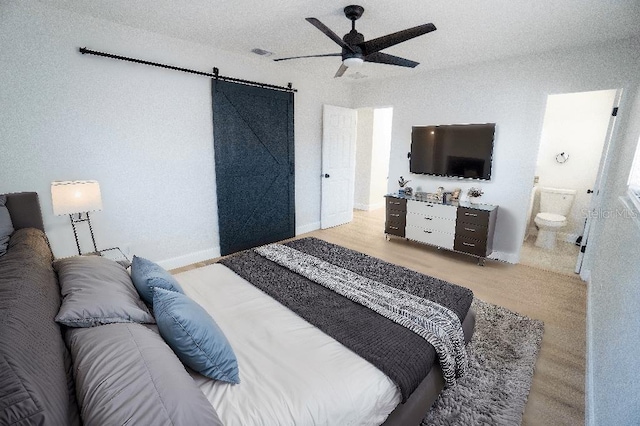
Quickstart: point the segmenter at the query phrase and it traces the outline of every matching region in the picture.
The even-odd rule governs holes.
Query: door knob
[[[589,194],[593,193],[594,191],[590,189],[588,189],[587,192]]]
[[[330,178],[330,175],[326,173],[324,175],[325,178]]]

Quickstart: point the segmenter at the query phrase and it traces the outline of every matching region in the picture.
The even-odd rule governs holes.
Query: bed
[[[186,295],[206,309],[224,332],[238,359],[241,383],[236,385],[209,379],[175,361],[169,350],[161,364],[189,374],[198,392],[194,393],[182,374],[175,381],[184,384],[183,393],[194,407],[188,414],[177,403],[167,409],[179,411],[177,423],[187,424],[190,415],[210,424],[369,424],[402,425],[419,424],[445,384],[445,378],[432,346],[410,331],[400,343],[407,346],[397,361],[389,360],[372,336],[381,341],[400,333],[398,324],[345,297],[336,294],[305,276],[289,270],[253,249],[226,258],[216,264],[182,273],[176,276]],[[84,328],[59,327],[53,320],[62,302],[56,274],[51,267],[52,256],[44,234],[37,193],[8,194],[6,204],[15,228],[6,256],[0,257],[0,272],[14,271],[0,276],[0,385],[0,424],[77,424],[91,414],[84,405],[102,404],[104,400],[89,399],[83,389],[96,378],[87,378],[86,360],[98,356],[86,349],[99,340],[119,347],[116,329],[128,336],[138,335],[149,345],[164,344],[152,336],[158,330],[154,325],[122,324]],[[470,291],[316,239],[303,239],[287,243],[285,248],[336,263],[342,268],[372,280],[400,286],[420,293],[423,285],[432,285],[435,298],[446,289],[454,289],[449,304],[455,305],[466,343],[470,340],[476,319],[470,307],[472,295]],[[434,364],[419,376],[404,377],[399,368],[412,368],[415,359],[425,363],[425,358]],[[37,346],[13,345],[26,331],[39,341]],[[34,279],[26,271],[41,270],[37,292],[33,286]],[[112,371],[110,381],[118,377],[113,359],[104,359]],[[26,302],[34,297],[36,292],[43,302],[36,304]],[[39,251],[37,262],[30,256],[29,251]],[[133,388],[129,385],[119,390],[126,394]],[[140,415],[140,405],[129,417]],[[125,408],[111,407],[118,415]],[[320,295],[333,293],[326,299]]]

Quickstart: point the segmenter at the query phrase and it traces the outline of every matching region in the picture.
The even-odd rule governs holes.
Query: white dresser
[[[493,205],[461,203],[439,204],[427,201],[418,200],[412,197],[389,194],[386,198],[386,213],[385,233],[446,249],[465,253],[479,258],[479,263],[483,264],[484,258],[492,253],[492,244],[498,207]]]

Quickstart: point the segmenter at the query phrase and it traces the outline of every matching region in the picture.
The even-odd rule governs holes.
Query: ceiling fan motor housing
[[[343,48],[342,51],[342,59],[353,58],[357,58],[364,59],[364,53],[359,45],[364,44],[364,36],[360,33],[355,30],[352,30],[343,37],[343,41],[351,47],[353,51]]]

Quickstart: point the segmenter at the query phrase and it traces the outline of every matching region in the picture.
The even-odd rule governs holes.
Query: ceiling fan
[[[342,48],[342,52],[338,53],[311,55],[274,59],[274,61],[280,61],[294,59],[316,57],[342,56],[342,63],[334,77],[341,77],[349,67],[359,66],[364,62],[372,62],[413,68],[420,64],[414,61],[380,52],[380,51],[389,47],[436,30],[435,26],[431,23],[421,25],[364,42],[364,36],[355,30],[355,21],[361,17],[364,11],[364,7],[357,5],[349,5],[344,8],[345,16],[352,21],[352,29],[342,39],[330,29],[316,18],[306,18],[306,20],[317,28],[330,38]]]

